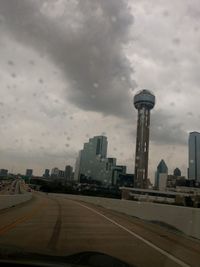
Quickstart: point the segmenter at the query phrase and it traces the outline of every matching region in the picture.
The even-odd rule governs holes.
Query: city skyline
[[[125,165],[116,165],[117,158],[112,158],[107,155],[108,145],[108,141],[106,136],[100,135],[98,136],[94,136],[88,139],[88,142],[83,143],[83,148],[79,152],[75,162],[74,166],[69,165],[65,165],[65,170],[60,170],[64,168],[62,165],[61,169],[56,166],[52,167],[52,166],[47,169],[43,170],[43,175],[40,174],[39,176],[45,176],[45,174],[49,174],[47,176],[54,174],[54,169],[56,173],[60,171],[63,172],[68,172],[67,168],[69,167],[75,170],[76,173],[76,167],[79,173],[79,166],[81,157],[87,166],[86,169],[90,170],[91,166],[92,166],[93,162],[89,162],[96,157],[104,161],[101,162],[106,162],[106,160],[112,160],[113,164],[117,167],[128,167]],[[189,133],[188,150],[189,157],[188,158],[189,162],[188,163],[188,171],[191,163],[197,162],[194,165],[197,166],[199,158],[195,160],[190,159],[194,157],[192,152],[197,150],[199,146],[199,142],[194,146],[193,141],[191,150],[191,136],[198,136],[199,138],[200,133],[196,132]],[[157,170],[155,173],[155,184],[157,183],[156,180],[157,173],[168,173],[168,167],[162,158],[157,166]],[[32,176],[34,169],[27,169],[20,173],[26,176]],[[181,177],[181,171],[177,166],[173,171],[173,175],[176,176]],[[185,175],[186,179],[194,179],[199,180],[192,173],[188,172],[188,175]],[[3,169],[0,170],[4,170],[9,173],[13,173],[18,174],[11,170]],[[78,175],[74,180],[79,180]],[[91,167],[95,169],[95,166]],[[32,173],[29,175],[26,173]],[[169,172],[172,176],[172,173]],[[193,168],[196,169],[196,167]],[[199,149],[198,152],[199,154]]]
[[[0,51],[1,76],[0,105],[0,125],[1,129],[0,162],[2,167],[17,172],[23,171],[28,167],[34,169],[34,174],[41,174],[46,167],[55,166],[62,168],[66,161],[74,166],[78,150],[89,137],[105,133],[109,140],[108,156],[117,158],[120,165],[127,165],[128,172],[134,172],[134,156],[136,132],[136,115],[132,107],[132,97],[139,88],[150,88],[155,94],[158,101],[151,117],[151,141],[149,167],[149,177],[154,181],[154,171],[161,157],[168,163],[170,173],[177,165],[181,170],[183,175],[187,175],[188,159],[188,134],[192,131],[199,131],[200,110],[198,100],[200,96],[199,87],[199,50],[198,45],[200,38],[198,18],[199,3],[189,5],[187,1],[158,3],[154,7],[147,1],[93,1],[93,6],[86,3],[64,1],[52,2],[42,5],[40,1],[16,1],[11,5],[5,0],[0,2],[0,32],[1,36]],[[103,11],[94,18],[91,14],[100,9]],[[76,14],[80,21],[67,15]],[[62,11],[68,9],[69,14]],[[52,42],[52,38],[57,42]]]
[[[88,142],[84,143],[82,148],[79,152],[73,172],[73,167],[69,165],[65,165],[65,170],[62,170],[57,167],[53,167],[50,175],[50,169],[46,169],[41,177],[48,179],[59,179],[71,182],[86,183],[90,181],[100,183],[105,186],[122,186],[126,184],[131,187],[143,189],[153,188],[157,190],[165,191],[167,185],[170,188],[176,186],[199,185],[199,170],[198,166],[200,149],[200,133],[196,132],[189,133],[188,148],[189,159],[188,164],[188,176],[181,176],[181,171],[177,166],[173,171],[173,173],[168,173],[168,168],[164,160],[162,158],[160,161],[155,172],[155,178],[154,182],[149,179],[148,175],[145,179],[144,174],[141,178],[143,183],[138,176],[134,174],[127,173],[127,166],[117,164],[117,159],[108,157],[107,156],[108,141],[106,136],[94,136],[93,138],[89,138]],[[1,176],[17,175],[21,175],[24,177],[35,177],[40,178],[36,175],[33,175],[33,169],[27,169],[25,174],[15,174],[6,169],[0,169],[1,173]],[[144,161],[144,166],[148,166],[148,162]],[[139,119],[138,127],[141,124]],[[144,93],[144,90],[139,92]],[[141,113],[140,109],[138,113]],[[144,120],[146,125],[146,120]]]

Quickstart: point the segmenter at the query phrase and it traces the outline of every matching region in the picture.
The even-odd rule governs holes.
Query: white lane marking
[[[115,221],[106,216],[99,212],[94,209],[79,203],[79,202],[72,200],[72,201],[77,203],[79,205],[90,210],[95,213],[106,219],[111,222],[117,226],[130,234],[143,242],[156,250],[176,263],[183,267],[189,267],[192,266],[187,264],[181,260],[177,258],[171,254],[155,245],[149,241],[145,239],[139,235],[133,232]]]

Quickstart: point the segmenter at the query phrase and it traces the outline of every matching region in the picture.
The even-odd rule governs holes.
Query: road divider
[[[196,237],[194,238],[200,239],[200,208],[194,208],[178,206],[172,205],[160,204],[149,202],[145,202],[126,200],[95,197],[75,195],[65,195],[66,198],[74,200],[83,201],[87,203],[90,203],[101,206],[108,209],[113,210],[133,216],[156,223],[163,225],[170,228],[172,226],[182,232],[189,236]]]
[[[32,199],[32,193],[23,193],[25,194],[8,195],[0,195],[0,210],[12,207],[17,205],[28,201]]]

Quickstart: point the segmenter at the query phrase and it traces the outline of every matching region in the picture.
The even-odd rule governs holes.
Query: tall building
[[[191,132],[189,135],[189,171],[188,175],[190,180],[194,180],[199,183],[200,181],[200,133],[198,132]]]
[[[120,183],[120,178],[121,176],[126,174],[126,166],[120,165],[118,165],[113,168],[112,181],[112,185],[116,185]]]
[[[59,169],[59,168],[56,167],[52,169],[51,172],[51,178],[58,179],[59,179],[63,180],[65,176],[65,171]]]
[[[78,156],[75,163],[75,167],[74,178],[75,181],[80,181],[80,166],[81,162],[82,150],[80,150],[78,154]]]
[[[181,172],[179,168],[175,168],[173,174],[175,175],[173,176],[180,177],[181,176]]]
[[[65,175],[64,176],[66,181],[71,181],[72,179],[73,167],[69,165],[68,164],[65,168]]]
[[[64,178],[65,174],[66,173],[62,170],[59,170],[58,177],[60,178]]]
[[[32,177],[33,173],[33,170],[31,169],[27,169],[26,172],[26,176],[31,177]]]
[[[56,166],[55,168],[52,168],[51,173],[51,177],[58,177],[59,175],[59,170]]]
[[[139,188],[148,188],[148,164],[149,144],[149,140],[150,118],[150,110],[154,108],[155,102],[155,96],[149,91],[145,89],[137,93],[134,97],[134,105],[137,110],[138,110],[137,131],[136,143],[135,164],[135,172],[134,187]]]
[[[116,166],[116,159],[114,158],[106,158],[107,154],[107,137],[103,136],[96,136],[94,137],[89,139],[89,142],[85,143],[83,148],[79,153],[76,163],[75,172],[75,180],[81,181],[80,180],[81,176],[82,177],[102,182],[104,184],[112,184],[112,177],[113,167]]]
[[[7,177],[8,173],[8,170],[6,169],[0,169],[0,177]]]
[[[50,175],[50,170],[49,169],[45,169],[45,171],[43,175],[43,177],[48,178]]]
[[[159,173],[158,184],[158,190],[161,191],[165,191],[167,187],[168,175],[167,173]]]
[[[159,189],[160,185],[160,179],[163,179],[161,178],[165,179],[163,177],[165,177],[165,176],[161,174],[166,174],[167,176],[168,172],[168,168],[164,160],[162,159],[159,164],[158,164],[156,173],[155,174],[155,188],[158,189]]]

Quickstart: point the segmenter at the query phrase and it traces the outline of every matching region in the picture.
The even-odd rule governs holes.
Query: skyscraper
[[[105,184],[112,184],[112,175],[113,167],[116,166],[116,159],[114,158],[107,158],[107,137],[103,136],[96,136],[94,137],[89,139],[89,142],[85,143],[83,148],[79,153],[79,155],[76,162],[75,173],[75,179],[79,181],[81,177],[88,178],[95,180],[100,181]]]
[[[59,176],[59,170],[56,166],[55,168],[52,168],[51,173],[51,177],[53,177],[54,178]]]
[[[45,169],[45,171],[43,175],[43,177],[48,178],[50,175],[50,170],[49,169]]]
[[[191,132],[189,135],[189,171],[188,175],[190,180],[194,180],[199,183],[200,181],[200,133],[198,132]]]
[[[181,172],[179,168],[175,168],[174,170],[174,174],[173,172],[174,176],[179,177],[181,176]]]
[[[159,164],[158,164],[156,173],[155,174],[155,188],[158,189],[160,188],[160,179],[165,178],[163,177],[167,176],[168,172],[168,168],[164,160],[162,159]],[[167,175],[162,175],[165,174]]]
[[[31,169],[27,169],[26,172],[26,176],[31,177],[32,177],[33,173],[33,170]]]
[[[73,167],[69,165],[68,164],[65,168],[65,172],[64,176],[66,181],[68,182],[72,180],[72,177]]]
[[[148,186],[148,165],[149,143],[149,138],[150,116],[150,110],[154,108],[155,102],[155,96],[149,91],[145,89],[137,93],[134,97],[134,105],[137,110],[138,110],[137,133],[136,142],[135,165],[135,172],[134,187],[139,188],[147,188]]]

